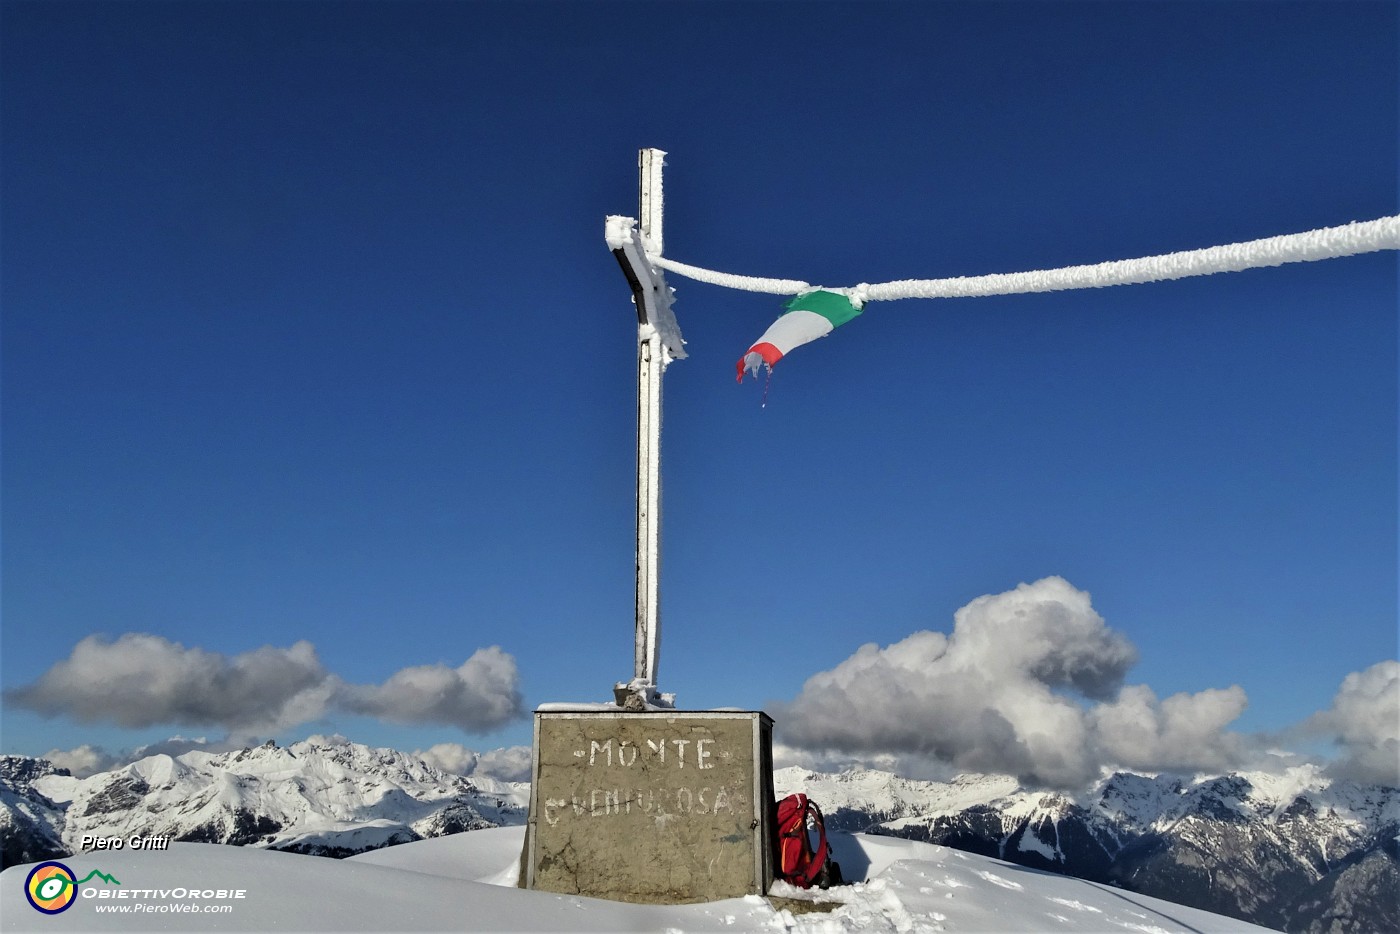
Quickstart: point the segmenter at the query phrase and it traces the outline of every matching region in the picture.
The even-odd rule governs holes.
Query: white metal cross
[[[656,689],[660,634],[659,598],[660,542],[660,443],[662,375],[670,361],[685,357],[681,335],[671,308],[673,294],[650,257],[660,256],[663,245],[663,200],[662,171],[665,153],[657,149],[642,149],[639,154],[639,195],[640,231],[634,218],[608,216],[606,230],[609,246],[619,262],[631,288],[638,321],[637,360],[638,402],[637,412],[636,583],[634,646],[634,674],[631,682],[614,685],[616,703],[627,709],[673,705],[673,695],[661,695]]]

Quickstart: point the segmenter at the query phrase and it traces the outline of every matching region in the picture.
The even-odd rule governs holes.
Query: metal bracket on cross
[[[661,390],[664,368],[673,360],[685,358],[684,343],[672,309],[673,293],[650,257],[659,257],[662,249],[662,193],[661,174],[665,152],[648,148],[639,152],[639,194],[641,221],[621,216],[608,216],[605,229],[607,243],[619,263],[631,289],[638,322],[637,361],[638,395],[637,422],[636,607],[634,637],[634,677],[613,687],[617,706],[630,710],[674,706],[674,695],[658,693],[656,683],[659,656],[660,464]]]
[[[674,290],[667,286],[662,270],[650,262],[643,241],[643,237],[634,218],[623,216],[608,216],[606,220],[606,236],[609,247],[618,261],[632,291],[640,330],[651,326],[658,334],[672,361],[687,357],[680,331],[673,310]]]

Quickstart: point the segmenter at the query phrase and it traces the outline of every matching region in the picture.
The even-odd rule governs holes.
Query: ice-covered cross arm
[[[652,328],[656,330],[671,360],[686,358],[684,343],[672,307],[675,291],[666,285],[662,271],[648,258],[642,235],[634,218],[614,215],[606,218],[606,237],[609,248],[617,258],[632,291],[640,329]]]

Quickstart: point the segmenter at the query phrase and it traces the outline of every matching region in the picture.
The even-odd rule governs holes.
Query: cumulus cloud
[[[1014,774],[1029,783],[1073,788],[1095,778],[1106,763],[1146,769],[1226,769],[1235,759],[1241,740],[1223,731],[1243,710],[1247,699],[1239,687],[1158,699],[1147,687],[1124,688],[1124,678],[1138,657],[1134,647],[1093,611],[1089,595],[1055,576],[1004,593],[979,597],[956,612],[952,635],[923,630],[885,648],[869,643],[833,669],[810,677],[797,698],[775,711],[785,741],[800,748],[848,755],[893,754],[925,763],[924,772],[940,761],[968,771]]]
[[[77,778],[85,778],[102,771],[110,770],[126,761],[108,753],[102,748],[88,744],[84,744],[69,750],[52,749],[37,758],[48,760],[56,767],[68,770],[71,775]]]
[[[335,733],[333,734],[311,734],[306,738],[306,742],[312,745],[324,747],[329,747],[348,746],[353,742],[343,734]]]
[[[1106,761],[1115,765],[1150,771],[1194,769],[1222,771],[1239,766],[1249,752],[1241,736],[1226,732],[1224,728],[1243,713],[1248,703],[1244,690],[1237,685],[1224,689],[1210,689],[1194,694],[1177,694],[1159,702],[1153,691],[1143,684],[1125,687],[1114,701],[1096,706],[1089,711],[1090,729]]]
[[[163,755],[174,757],[193,751],[200,751],[214,754],[237,750],[249,744],[245,741],[236,742],[229,736],[213,740],[204,737],[190,738],[177,735],[164,740],[139,747],[124,757],[124,762],[134,762],[150,756]]]
[[[439,770],[456,775],[469,776],[475,768],[479,758],[476,752],[458,743],[438,743],[426,750],[414,750],[411,754]]]
[[[323,667],[312,644],[303,640],[285,648],[267,646],[230,657],[149,634],[127,633],[113,641],[94,634],[80,641],[65,660],[59,661],[32,684],[4,691],[5,702],[50,716],[68,716],[83,722],[107,722],[134,729],[164,724],[225,728],[237,742],[242,737],[273,734],[341,711],[378,717],[395,722],[448,724],[473,733],[498,728],[521,714],[523,706],[514,659],[498,647],[481,649],[456,670],[442,665],[404,668],[379,685],[350,685]]]
[[[228,738],[213,740],[204,737],[190,738],[176,735],[164,740],[112,753],[100,746],[84,744],[69,750],[52,749],[37,757],[49,761],[58,767],[67,769],[74,777],[85,778],[99,772],[110,771],[151,756],[160,755],[178,756],[184,753],[196,750],[215,753],[241,748],[242,744],[233,742]]]
[[[1301,725],[1299,731],[1305,735],[1329,737],[1340,749],[1340,757],[1328,768],[1335,776],[1361,782],[1400,787],[1400,661],[1387,660],[1345,677],[1328,710],[1315,714]]]
[[[267,728],[316,717],[324,710],[324,686],[328,679],[310,642],[299,642],[288,648],[265,647],[230,658],[148,634],[128,633],[111,642],[97,634],[80,640],[67,658],[55,664],[33,684],[4,692],[7,701],[49,716],[64,714],[82,722],[109,722],[129,728],[144,728],[160,724],[221,725],[233,730]]]
[[[457,743],[439,743],[424,751],[416,750],[413,754],[433,766],[449,773],[478,778],[490,778],[502,781],[527,782],[531,780],[531,769],[532,755],[530,747],[522,746],[499,748],[482,753],[478,753]]]
[[[947,763],[932,757],[906,754],[882,753],[853,754],[827,749],[820,750],[806,749],[775,741],[773,745],[773,763],[775,769],[794,767],[818,773],[838,773],[860,768],[891,772],[908,778],[935,781],[947,781],[955,777],[956,771]]]
[[[465,663],[455,669],[439,664],[402,669],[379,686],[345,686],[340,699],[347,710],[401,723],[433,723],[457,726],[470,732],[504,724],[519,714],[523,706],[523,699],[518,689],[518,672],[513,658],[496,646],[477,650]]]
[[[495,749],[481,754],[474,774],[504,781],[527,782],[531,780],[532,751],[528,746],[514,746]]]

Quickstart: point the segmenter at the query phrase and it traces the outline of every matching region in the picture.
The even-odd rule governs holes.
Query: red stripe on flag
[[[771,371],[774,364],[783,357],[783,353],[773,344],[766,342],[761,342],[751,346],[739,360],[736,366],[738,382],[742,382],[745,369],[745,360],[750,354],[758,353]]]
[[[745,354],[757,352],[761,355],[767,365],[771,367],[782,358],[783,354],[778,348],[770,343],[762,342],[752,346]]]

